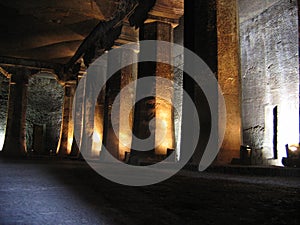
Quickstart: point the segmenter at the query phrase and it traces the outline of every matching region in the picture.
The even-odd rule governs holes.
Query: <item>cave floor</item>
[[[89,224],[124,225],[170,225],[231,224],[257,224],[284,225],[299,224],[299,218],[300,200],[299,196],[300,184],[299,177],[262,177],[247,175],[240,175],[205,172],[201,173],[184,170],[180,172],[175,176],[161,183],[143,187],[129,187],[110,182],[93,171],[85,162],[79,161],[31,160],[8,160],[0,159],[0,225],[13,224],[67,224],[74,225]]]

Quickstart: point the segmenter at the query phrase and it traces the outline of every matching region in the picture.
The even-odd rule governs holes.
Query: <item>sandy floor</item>
[[[0,224],[28,224],[32,225],[51,224],[95,224],[118,225],[122,224],[131,225],[161,225],[240,224],[257,224],[284,225],[299,224],[299,218],[300,200],[299,196],[300,184],[299,178],[267,177],[246,176],[210,173],[200,173],[183,171],[174,177],[162,183],[145,187],[131,187],[115,184],[101,177],[92,170],[83,162],[57,161],[9,161],[0,160]]]

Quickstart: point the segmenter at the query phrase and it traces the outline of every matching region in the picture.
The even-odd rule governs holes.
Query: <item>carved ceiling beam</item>
[[[80,59],[83,59],[85,66],[88,67],[95,59],[103,54],[107,50],[111,49],[121,34],[123,25],[123,21],[128,20],[131,27],[139,28],[144,22],[148,16],[148,12],[152,9],[155,4],[156,0],[119,0],[119,6],[114,15],[109,21],[101,21],[86,38],[79,47],[75,54],[71,59],[65,66],[62,72],[66,78],[63,79],[70,79],[69,76],[72,77],[74,73],[73,67],[80,67],[81,64]]]
[[[184,15],[184,0],[156,0],[156,3],[152,10],[149,13],[148,20],[147,18],[146,23],[154,22],[155,21],[159,21],[172,24],[173,28],[175,28],[179,23],[180,18]]]

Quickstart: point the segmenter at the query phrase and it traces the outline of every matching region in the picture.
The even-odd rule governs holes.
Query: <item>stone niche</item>
[[[9,86],[9,79],[2,74],[0,72],[0,150],[1,152],[4,143],[6,127],[7,117],[8,102]]]
[[[38,74],[29,79],[28,94],[28,101],[26,117],[26,140],[27,150],[33,154],[42,155],[46,154],[50,154],[50,151],[55,152],[58,144],[62,118],[62,109],[64,93],[63,87],[58,83],[54,76],[47,74]]]
[[[285,144],[291,144],[298,143],[299,139],[299,80],[298,31],[298,9],[296,0],[248,1],[240,0],[240,35],[241,57],[242,107],[243,144],[251,146],[257,154],[253,154],[263,158],[252,160],[256,163],[265,163],[277,165],[281,165],[281,158],[286,156],[285,149]]]

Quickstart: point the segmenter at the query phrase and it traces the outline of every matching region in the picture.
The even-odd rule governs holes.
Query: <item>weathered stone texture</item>
[[[28,95],[28,102],[26,116],[26,139],[27,149],[30,150],[32,149],[33,139],[33,128],[34,124],[41,125],[46,124],[46,142],[43,150],[37,149],[34,151],[39,151],[39,153],[45,153],[51,150],[55,151],[58,143],[62,117],[62,108],[64,92],[63,91],[63,87],[54,79],[35,76],[29,80]]]
[[[218,156],[218,161],[221,163],[229,163],[233,157],[239,157],[239,150],[241,142],[241,121],[240,98],[240,62],[238,32],[237,0],[217,0],[217,21],[218,43],[218,80],[225,99],[227,115],[226,116],[226,129],[224,139],[221,150]]]
[[[249,145],[256,149],[260,149],[264,148],[265,157],[269,158],[273,158],[273,135],[274,131],[273,122],[274,119],[273,112],[274,107],[278,106],[278,127],[276,128],[278,133],[278,161],[284,154],[284,145],[293,140],[298,142],[299,110],[299,69],[298,46],[298,28],[297,5],[296,0],[289,1],[281,0],[262,13],[245,21],[240,24],[242,78],[243,136],[245,145]]]
[[[282,0],[250,0],[252,1],[246,0],[238,0],[239,6],[239,16],[240,22],[243,22],[247,20],[255,17],[262,13],[267,9],[273,5],[277,3]]]

